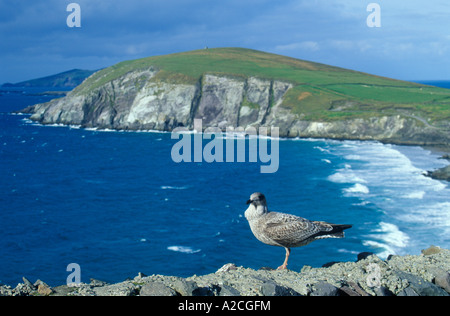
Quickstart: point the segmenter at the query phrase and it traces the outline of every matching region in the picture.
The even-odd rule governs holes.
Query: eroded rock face
[[[132,72],[105,84],[86,94],[81,94],[75,91],[62,98],[47,103],[34,106],[32,119],[45,124],[69,124],[90,127],[121,129],[140,129],[171,130],[176,127],[183,126],[192,128],[194,118],[202,119],[204,127],[230,126],[235,127],[240,126],[244,127],[263,124],[269,112],[272,105],[280,105],[283,97],[291,86],[290,84],[255,78],[246,79],[212,75],[206,75],[196,84],[174,84],[153,80],[158,71],[150,69],[145,71]]]
[[[202,96],[197,110],[195,116],[195,118],[204,120],[203,121],[204,126],[217,126],[221,125],[228,126],[237,126],[239,114],[239,110],[244,96],[245,82],[231,78],[206,75],[203,80],[202,87]]]
[[[435,179],[439,180],[443,180],[450,181],[450,164],[449,166],[439,169],[431,173],[430,176]]]
[[[404,117],[399,115],[341,120],[329,122],[318,122],[306,120],[283,105],[284,96],[293,87],[290,83],[253,77],[247,78],[208,74],[203,75],[197,83],[169,83],[157,79],[158,70],[152,67],[148,69],[130,72],[118,78],[92,89],[77,89],[69,93],[66,97],[43,104],[39,104],[23,111],[34,113],[30,119],[46,124],[61,124],[124,130],[151,130],[170,131],[178,127],[193,129],[194,119],[202,119],[202,128],[219,127],[223,130],[227,127],[257,127],[262,126],[279,127],[280,137],[301,137],[343,139],[375,140],[401,144],[450,146],[450,135],[443,130],[425,124],[411,117]]]

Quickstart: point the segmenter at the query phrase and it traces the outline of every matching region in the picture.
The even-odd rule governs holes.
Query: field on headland
[[[450,90],[386,78],[326,65],[243,48],[220,48],[216,49],[207,49],[126,61],[100,71],[91,77],[75,91],[82,94],[89,92],[136,69],[143,69],[153,66],[161,71],[151,80],[179,84],[195,84],[206,74],[222,75],[245,79],[249,77],[284,81],[292,83],[294,87],[286,95],[282,105],[307,120],[320,121],[331,121],[352,118],[363,118],[396,115],[419,118],[430,124],[450,119]]]

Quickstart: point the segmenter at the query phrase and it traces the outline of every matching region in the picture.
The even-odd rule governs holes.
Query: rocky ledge
[[[439,169],[433,172],[430,172],[429,175],[434,179],[441,180],[450,181],[450,164],[449,166]]]
[[[450,296],[450,251],[433,246],[425,250],[418,256],[391,256],[385,261],[370,253],[360,253],[356,262],[347,262],[329,263],[320,268],[305,266],[298,272],[290,270],[278,271],[266,268],[255,270],[237,266],[233,264],[227,264],[213,274],[186,278],[158,275],[146,276],[141,273],[136,277],[117,284],[112,284],[92,279],[90,284],[81,284],[75,287],[61,286],[52,288],[39,280],[33,284],[26,279],[14,289],[9,286],[0,286],[0,296]]]
[[[432,178],[437,180],[450,181],[450,165],[447,166],[433,171],[429,171],[425,174],[428,176]],[[450,154],[446,154],[442,156],[441,159],[445,159],[450,161]]]

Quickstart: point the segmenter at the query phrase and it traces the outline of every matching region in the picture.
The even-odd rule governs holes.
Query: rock
[[[37,280],[33,285],[37,290],[38,294],[44,296],[48,296],[54,293],[53,289],[47,284],[41,280]]]
[[[235,264],[229,263],[230,264],[226,264],[220,268],[220,269],[215,272],[217,273],[223,273],[228,272],[232,270],[236,270],[237,268]]]
[[[262,267],[258,270],[263,271],[275,271],[275,269],[271,267]]]
[[[35,290],[35,289],[30,287],[27,285],[23,283],[19,283],[13,290],[12,292],[12,296],[30,296]]]
[[[43,283],[42,283],[38,285],[38,289],[37,290],[40,295],[47,296],[52,295],[54,291],[47,285]]]
[[[357,256],[357,261],[363,260],[369,257],[370,256],[375,255],[374,253],[370,252],[361,252],[363,253],[359,253]]]
[[[420,295],[411,288],[412,287],[408,287],[404,289],[400,292],[399,292],[397,296],[418,296]]]
[[[137,285],[136,285],[131,282],[127,281],[121,283],[99,287],[97,287],[91,288],[91,291],[87,291],[87,296],[92,291],[94,296],[134,296],[138,294],[139,293],[139,289]]]
[[[0,296],[13,296],[13,289],[9,286],[0,285]]]
[[[76,288],[67,286],[68,285],[63,285],[61,286],[60,286],[52,288],[53,292],[53,296],[69,296],[72,292],[76,291]]]
[[[203,290],[198,286],[196,282],[192,281],[188,281],[185,279],[181,278],[177,278],[173,283],[172,288],[182,296],[204,296],[205,294]]]
[[[237,126],[240,106],[243,100],[245,85],[245,81],[221,76],[205,75],[203,79],[202,92],[197,112],[194,118],[203,119],[204,126],[210,126],[215,127],[219,126],[219,123],[224,122],[228,126]]]
[[[38,280],[32,287],[28,282],[19,284],[14,289],[4,285],[0,286],[0,296],[27,296],[36,294],[58,296],[119,296],[152,295],[212,296],[279,296],[309,295],[314,296],[338,296],[351,295],[364,296],[368,295],[385,296],[399,295],[408,296],[416,295],[425,296],[448,296],[450,263],[450,251],[440,248],[439,252],[433,254],[413,256],[393,256],[388,260],[383,261],[375,255],[370,255],[356,262],[338,262],[327,268],[315,268],[305,265],[300,272],[291,270],[257,270],[231,265],[226,265],[222,272],[199,276],[195,275],[186,279],[173,276],[154,275],[150,276],[140,275],[132,280],[125,281],[117,284],[108,284],[94,280],[89,284],[81,284],[75,287],[62,286],[51,288],[54,292],[49,295],[44,282]],[[379,267],[377,279],[381,286],[369,285],[368,278],[372,270],[368,267]]]
[[[450,164],[449,166],[442,168],[432,172],[430,173],[431,178],[438,180],[450,181]]]
[[[36,289],[36,287],[26,278],[24,277],[22,278],[24,283],[25,287],[29,288],[31,292],[32,291]]]
[[[339,291],[344,294],[341,295],[346,296],[355,296],[357,297],[362,296],[359,293],[352,289],[347,285],[343,285],[339,290]]]
[[[334,262],[329,262],[322,265],[323,268],[328,268],[333,266],[334,265],[340,263],[337,261],[332,261]]]
[[[234,296],[241,296],[240,292],[232,287],[227,285],[223,285],[218,288],[220,288],[219,292],[219,296],[223,297]]]
[[[360,296],[370,296],[369,294],[362,289],[358,283],[353,282],[349,281],[348,284],[350,288],[354,291]]]
[[[440,247],[434,246],[433,245],[428,248],[421,251],[422,254],[426,256],[440,253],[443,250]]]
[[[174,290],[166,286],[162,283],[158,282],[150,282],[152,283],[148,283],[143,286],[142,287],[140,291],[140,296],[177,296],[177,292]]]
[[[435,284],[443,289],[448,293],[450,293],[450,273],[441,270],[441,271],[438,272],[434,280],[434,282]]]
[[[311,294],[311,296],[339,296],[340,294],[340,290],[336,287],[326,282],[322,281],[313,286],[313,290]]]
[[[262,295],[267,296],[299,296],[300,294],[289,288],[282,286],[279,285],[271,281],[266,281],[261,287],[261,291]]]
[[[450,154],[445,154],[441,157],[439,158],[442,159],[449,160],[450,162]]]
[[[93,287],[102,287],[108,285],[108,283],[106,282],[95,279],[92,279],[91,277],[90,281],[90,285]]]
[[[449,296],[449,294],[441,288],[430,282],[426,281],[422,278],[399,270],[396,274],[399,278],[408,282],[409,286],[408,288],[412,289],[416,293],[420,296]]]
[[[374,289],[375,295],[378,296],[394,296],[394,293],[387,288],[383,286],[375,288]]]
[[[94,291],[94,288],[88,284],[81,283],[71,287],[73,291],[69,293],[69,296],[117,296],[108,288],[98,288],[98,291]]]

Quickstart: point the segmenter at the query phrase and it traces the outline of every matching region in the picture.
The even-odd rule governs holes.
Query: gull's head
[[[256,207],[261,206],[266,207],[267,205],[266,199],[264,195],[264,194],[257,192],[258,193],[253,193],[250,197],[250,198],[247,202],[247,204],[250,204]]]

